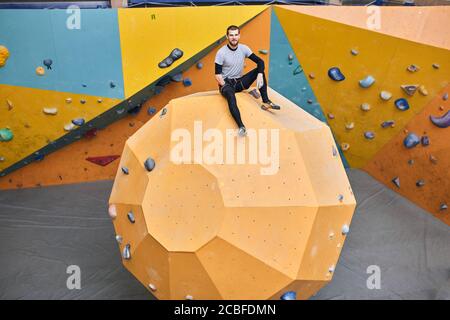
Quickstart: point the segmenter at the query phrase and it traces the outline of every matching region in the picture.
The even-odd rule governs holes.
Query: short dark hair
[[[230,30],[238,30],[240,34],[240,28],[238,26],[234,25],[230,25],[227,29],[226,33],[227,37]]]

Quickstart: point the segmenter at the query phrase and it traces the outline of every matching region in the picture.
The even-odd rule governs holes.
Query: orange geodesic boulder
[[[225,99],[217,92],[201,93],[171,100],[169,104],[127,140],[109,201],[109,212],[112,218],[124,265],[144,286],[160,299],[307,299],[330,281],[352,219],[356,202],[330,130],[327,126],[269,88],[269,97],[282,108],[278,111],[263,111],[258,100],[244,92],[236,95],[242,118],[248,129],[247,137],[239,137]]]

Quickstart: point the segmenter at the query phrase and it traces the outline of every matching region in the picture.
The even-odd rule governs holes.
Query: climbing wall
[[[125,140],[138,129],[166,104],[170,99],[187,94],[204,90],[213,90],[218,88],[213,77],[214,71],[214,58],[217,51],[222,44],[216,45],[195,56],[191,59],[181,63],[177,62],[170,68],[170,72],[179,74],[176,68],[183,64],[190,64],[182,74],[182,78],[188,80],[193,84],[185,86],[183,82],[168,81],[164,82],[164,86],[155,86],[160,80],[153,77],[154,85],[141,91],[155,94],[138,108],[132,109],[127,100],[121,102],[124,109],[132,111],[116,114],[123,108],[119,106],[108,111],[112,114],[108,117],[99,117],[101,124],[98,129],[87,127],[82,135],[63,148],[45,156],[45,161],[34,161],[19,170],[15,171],[0,179],[0,188],[18,188],[109,179],[114,177],[117,167],[116,160],[103,167],[85,159],[89,158],[106,157],[107,160],[111,160],[122,153]],[[269,49],[270,25],[270,10],[265,10],[248,21],[241,19],[230,19],[229,23],[243,23],[241,41],[247,44],[256,52]],[[249,60],[244,71],[250,71],[255,65]],[[260,55],[266,62],[266,66],[269,66],[268,55]],[[253,37],[254,33],[261,33],[261,37]],[[0,148],[6,147],[7,143],[0,143]],[[160,68],[153,66],[153,73]],[[218,40],[223,36],[225,28],[219,36]],[[151,9],[148,9],[148,16],[151,17]],[[79,104],[74,98],[72,104]],[[238,8],[245,11],[243,7],[233,7]],[[116,116],[120,116],[123,118],[118,120]],[[227,13],[228,8],[223,8]],[[104,98],[102,103],[106,103]]]
[[[171,100],[168,105],[127,140],[111,194],[109,212],[112,217],[124,265],[147,289],[160,299],[307,299],[331,280],[350,225],[356,203],[329,127],[271,89],[269,94],[274,102],[283,106],[283,112],[262,111],[261,102],[246,92],[238,93],[237,100],[249,131],[247,137],[238,137],[231,114],[222,112],[227,103],[216,90]],[[246,161],[239,163],[241,155],[261,154],[264,147],[260,141],[266,141],[276,164]],[[190,156],[179,163],[172,157],[186,141]],[[185,133],[182,141],[170,137],[178,129]],[[223,157],[212,161],[206,155],[212,150]],[[206,140],[207,130],[215,130],[214,139]],[[261,175],[261,169],[270,167],[276,169]],[[267,139],[256,138],[268,129]],[[274,138],[272,131],[278,132],[280,138]],[[195,122],[200,120],[201,128],[195,127]],[[244,152],[239,154],[238,144]]]

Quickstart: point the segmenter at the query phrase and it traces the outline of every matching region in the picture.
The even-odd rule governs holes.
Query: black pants
[[[221,87],[219,85],[219,91],[227,100],[230,112],[235,121],[239,128],[244,126],[244,125],[241,119],[240,112],[237,105],[235,94],[249,88],[256,79],[258,74],[257,67],[240,78],[234,79],[224,79],[225,85]],[[265,73],[263,73],[264,84],[259,90],[261,96],[264,103],[269,101],[267,93],[267,83]]]

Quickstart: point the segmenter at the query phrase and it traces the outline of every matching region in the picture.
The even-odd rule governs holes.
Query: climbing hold
[[[155,285],[151,283],[148,285],[149,287],[152,291],[156,291],[157,290]]]
[[[202,69],[203,67],[203,63],[202,62],[198,62],[196,66],[198,70],[199,69]]]
[[[433,164],[437,164],[437,160],[438,161],[436,157],[432,155],[431,154],[429,158],[430,160]]]
[[[361,103],[361,107],[360,105],[361,110],[365,111],[369,111],[371,108],[369,104],[367,103],[363,103],[362,105]]]
[[[128,111],[127,110],[128,114],[133,114],[135,115],[139,113],[141,109],[142,105],[140,104],[136,106],[132,108],[131,107]]]
[[[52,69],[51,66],[53,62],[51,59],[45,59],[44,61],[43,59],[43,63],[47,68],[47,70],[51,70]]]
[[[334,232],[330,232],[328,236],[328,237],[331,241],[333,239],[335,235],[334,236]]]
[[[333,265],[331,265],[328,270],[329,273],[333,273],[335,270],[335,266]]]
[[[9,57],[9,51],[5,46],[1,46],[0,44],[0,67],[3,67],[6,63],[6,62]]]
[[[70,131],[74,129],[75,127],[76,126],[72,123],[68,123],[70,124],[66,124],[64,127],[65,132],[66,131]]]
[[[375,81],[374,77],[370,75],[368,75],[363,79],[359,81],[359,83],[361,87],[366,88],[370,87]]]
[[[349,226],[346,224],[345,223],[342,227],[341,231],[343,235],[345,235],[349,233]]]
[[[309,78],[314,79],[315,79],[315,74],[313,73],[309,73]]]
[[[418,187],[421,187],[425,185],[425,181],[423,179],[419,179],[416,183],[417,188]]]
[[[12,110],[13,109],[13,105],[12,101],[11,101],[8,99],[6,99],[6,103],[8,107],[8,111]]]
[[[144,167],[145,167],[147,171],[151,172],[154,168],[155,166],[155,162],[150,156],[144,163]]]
[[[394,103],[398,110],[405,111],[409,109],[410,108],[407,100],[403,98],[396,99]]]
[[[332,153],[334,157],[336,157],[338,153],[338,152],[334,145],[332,147]]]
[[[89,130],[84,133],[84,136],[88,138],[92,138],[96,136],[97,130],[97,128],[93,128]]]
[[[77,126],[82,126],[85,122],[86,121],[82,118],[76,118],[78,119],[74,119],[73,118],[72,123]]]
[[[342,202],[344,198],[345,197],[341,194],[338,195],[338,199],[341,203]]]
[[[306,87],[301,87],[303,88],[300,90],[305,91],[308,89]]]
[[[345,80],[345,76],[342,73],[339,68],[335,67],[333,67],[328,70],[328,75],[332,80],[337,81],[341,81]]]
[[[296,292],[294,291],[289,291],[287,292],[286,292],[282,295],[281,295],[280,299],[283,300],[295,300],[297,299],[296,294]]]
[[[391,128],[395,126],[395,121],[393,120],[389,120],[385,121],[381,123],[381,127],[384,128],[391,127]]]
[[[102,103],[103,100],[100,98],[98,98],[97,101],[98,103]]]
[[[110,81],[110,88],[115,88],[116,86],[114,82],[112,81]]]
[[[126,245],[123,250],[122,255],[123,258],[127,260],[131,259],[130,244],[126,244]]]
[[[390,99],[391,99],[392,95],[390,92],[386,91],[381,91],[380,96],[382,100],[387,101]]]
[[[152,115],[156,113],[156,108],[152,107],[149,107],[147,110],[148,115]]]
[[[437,117],[430,115],[430,121],[436,126],[440,128],[446,128],[450,126],[450,111],[447,111],[447,113],[440,117]]]
[[[448,100],[448,93],[445,93],[442,97],[442,98],[444,101]]]
[[[190,78],[187,78],[183,79],[183,84],[186,88],[187,87],[192,85],[192,82]]]
[[[428,92],[424,85],[421,85],[419,88],[419,93],[423,95],[423,96],[427,96],[428,94]]]
[[[186,295],[185,298],[187,300],[193,300],[194,299],[192,295]]]
[[[420,67],[414,64],[412,64],[408,66],[407,69],[408,71],[414,73],[412,72],[416,72],[420,70]]]
[[[436,63],[433,63],[432,66],[434,69],[439,69],[440,67],[440,65]]]
[[[254,89],[248,92],[248,93],[256,99],[259,99],[261,97],[259,91],[256,89]]]
[[[13,136],[13,132],[9,129],[7,128],[4,128],[0,129],[0,141],[5,142],[12,140],[14,135]]]
[[[259,52],[260,53],[266,55],[268,54],[268,50],[264,49],[260,49]]]
[[[420,139],[419,138],[416,134],[412,133],[409,133],[405,138],[403,142],[404,146],[409,149],[410,149],[416,146],[420,143]]]
[[[118,243],[121,244],[123,240],[123,237],[119,235],[115,235],[117,236],[115,238]]]
[[[343,142],[341,145],[341,149],[344,151],[346,151],[350,148],[350,144],[348,143]]]
[[[293,71],[293,75],[295,75],[299,74],[303,72],[303,70],[300,65],[296,67]]]
[[[327,114],[327,115],[329,119],[335,119],[335,118],[334,114],[330,113]]]
[[[124,113],[125,109],[123,108],[119,109],[117,109],[116,112],[119,116],[121,114]]]
[[[83,104],[87,103],[86,102],[86,100],[84,99],[80,99],[80,103]]]
[[[352,55],[356,56],[357,55],[359,54],[359,51],[355,49],[351,49],[351,51],[350,51]]]
[[[114,219],[116,218],[117,214],[116,206],[113,204],[111,204],[108,209],[108,213],[111,218]]]
[[[183,77],[181,72],[179,73],[178,73],[170,77],[171,81],[175,82],[179,82],[183,81]]]
[[[161,117],[163,116],[167,113],[167,109],[165,108],[163,108],[161,112],[160,118]]]
[[[442,111],[444,110],[444,107],[443,106],[439,106],[439,110]]]
[[[417,89],[418,89],[419,85],[401,85],[401,87],[405,92],[407,94],[410,96],[413,96]]]
[[[93,163],[101,166],[105,166],[109,164],[121,156],[117,155],[112,155],[110,156],[106,156],[90,157],[86,158],[86,160]]]
[[[43,111],[45,114],[50,115],[56,115],[58,111],[58,109],[56,108],[44,108]]]
[[[5,161],[5,157],[0,157],[0,162],[4,162]]]
[[[291,65],[293,61],[294,57],[293,54],[288,54],[288,61],[289,65]]]
[[[177,48],[173,49],[169,56],[164,59],[160,62],[158,63],[158,67],[161,68],[166,68],[170,66],[177,60],[183,56],[183,51]]]
[[[368,131],[364,132],[364,137],[369,140],[371,140],[375,138],[375,133],[371,131]]]
[[[127,215],[128,220],[132,223],[135,223],[135,219],[134,215],[132,211],[129,211]]]
[[[413,165],[414,163],[414,159],[409,159],[408,162],[409,165]]]
[[[83,83],[82,86],[83,87],[85,87],[83,88],[87,87],[87,85]]]
[[[68,97],[70,98],[66,98],[65,100],[67,104],[70,104],[72,102],[72,98]]]
[[[347,123],[346,122],[345,127],[347,130],[352,130],[354,127],[354,122],[349,122],[351,123]]]
[[[45,73],[45,71],[43,67],[40,66],[36,68],[36,74],[40,76],[43,76]]]
[[[448,209],[448,208],[447,204],[443,203],[440,205],[440,211],[443,211]]]
[[[422,146],[428,146],[430,144],[429,137],[427,136],[422,136],[421,138],[421,142]]]
[[[130,174],[129,173],[129,169],[126,167],[121,167],[122,172],[126,175]]]
[[[307,103],[310,104],[314,103],[313,102],[313,100],[311,99],[307,99]]]
[[[400,178],[398,177],[396,177],[391,180],[399,189],[400,187]]]

